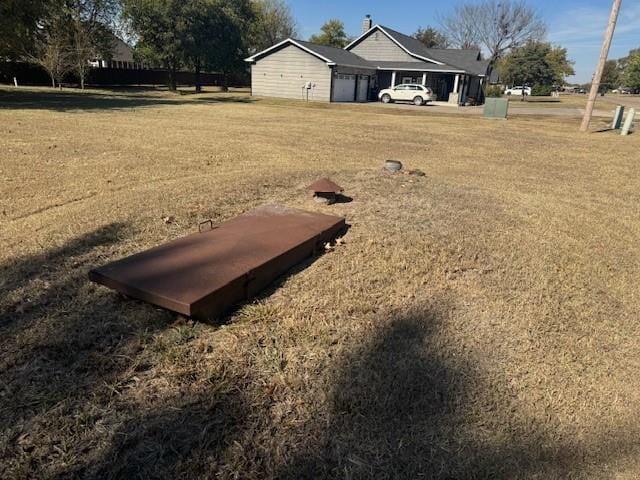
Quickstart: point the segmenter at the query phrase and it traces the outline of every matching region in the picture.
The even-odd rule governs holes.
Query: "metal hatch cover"
[[[93,270],[89,274],[89,279],[124,294],[181,314],[199,319],[210,319],[221,315],[232,306],[254,296],[278,277],[322,247],[346,229],[345,219],[276,205],[261,207],[229,220],[208,231],[187,236],[122,259]]]

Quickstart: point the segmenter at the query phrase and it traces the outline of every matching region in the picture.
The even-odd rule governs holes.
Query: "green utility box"
[[[484,110],[484,117],[486,118],[507,119],[509,100],[502,98],[494,98],[490,97],[485,99]]]

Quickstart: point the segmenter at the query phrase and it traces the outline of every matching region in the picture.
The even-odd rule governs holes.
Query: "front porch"
[[[377,75],[377,91],[387,88],[391,88],[397,85],[408,83],[420,84],[430,88],[439,102],[448,102],[457,105],[464,105],[468,100],[473,98],[477,104],[484,102],[482,88],[483,78],[462,73],[444,72],[432,72],[421,70],[405,70],[379,69]]]

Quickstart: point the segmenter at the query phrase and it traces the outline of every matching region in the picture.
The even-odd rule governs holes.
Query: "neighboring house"
[[[134,48],[129,45],[114,35],[112,42],[112,54],[110,59],[105,59],[99,58],[89,62],[92,67],[99,68],[135,69],[141,69],[146,67],[134,60]]]
[[[252,80],[252,94],[256,96],[277,97],[333,102],[363,102],[376,99],[376,95],[379,90],[404,83],[419,83],[430,87],[440,100],[463,104],[473,98],[477,102],[482,102],[482,89],[489,62],[482,60],[480,50],[464,49],[438,49],[428,48],[418,40],[380,25],[372,26],[371,18],[367,16],[363,25],[363,34],[343,49],[318,45],[294,39],[287,39],[245,60],[251,64]]]

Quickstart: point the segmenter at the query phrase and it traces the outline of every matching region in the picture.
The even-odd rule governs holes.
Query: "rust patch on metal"
[[[346,229],[345,218],[314,213],[280,206],[265,206],[227,221],[210,230],[201,228],[202,232],[190,235],[98,268],[89,273],[90,280],[127,295],[184,315],[200,319],[210,319],[220,316],[231,307],[254,296],[297,263],[311,256]]]
[[[344,191],[343,188],[327,178],[323,178],[315,182],[306,188],[317,194],[338,194]]]

